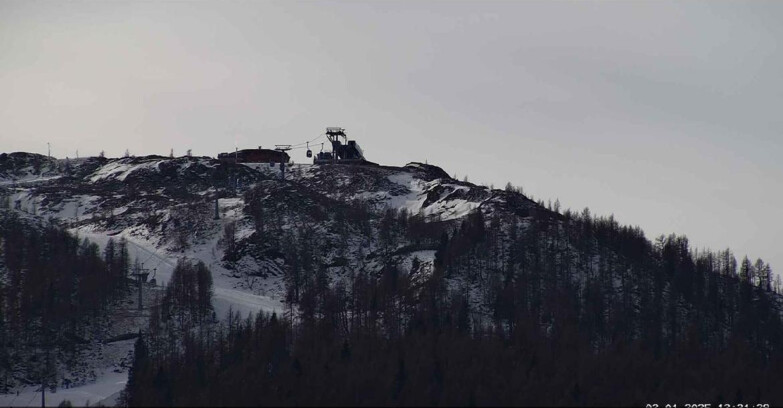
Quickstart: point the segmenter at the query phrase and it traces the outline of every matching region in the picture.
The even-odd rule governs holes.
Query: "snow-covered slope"
[[[382,166],[352,166],[330,165],[305,167],[297,180],[306,187],[330,197],[342,200],[360,200],[369,202],[377,208],[394,208],[398,210],[405,210],[410,214],[421,214],[429,219],[452,220],[461,218],[498,195],[502,195],[502,191],[455,180],[437,166],[419,163],[410,163],[401,168]],[[524,206],[536,206],[531,201]]]
[[[327,231],[324,215],[359,202],[380,213],[385,209],[403,210],[410,215],[420,215],[430,222],[458,221],[473,211],[508,212],[525,217],[539,206],[520,195],[455,180],[438,167],[420,163],[411,163],[403,167],[328,165],[293,165],[286,173],[286,180],[280,180],[279,168],[260,164],[239,165],[221,162],[207,157],[168,158],[160,156],[145,156],[114,159],[92,158],[69,162],[67,167],[46,174],[57,178],[33,183],[2,186],[13,209],[44,218],[51,218],[65,224],[74,231],[103,245],[110,237],[125,237],[136,249],[145,266],[159,267],[158,283],[165,283],[176,260],[181,257],[200,259],[212,268],[220,291],[233,290],[239,287],[260,296],[267,295],[280,300],[281,293],[280,271],[285,268],[284,260],[271,254],[257,253],[226,263],[222,235],[227,224],[233,224],[238,242],[249,241],[256,228],[249,204],[245,202],[248,192],[255,191],[261,207],[275,214],[275,207],[285,211],[285,217],[276,221],[278,231],[298,229],[304,222]],[[56,163],[44,157],[15,153],[4,162],[3,174],[29,174],[30,162]],[[258,300],[250,309],[273,304]],[[237,300],[242,297],[224,294]],[[350,239],[359,240],[355,233]]]
[[[172,157],[152,156],[111,159],[94,157],[62,163],[39,155],[13,153],[0,160],[1,174],[19,176],[34,174],[30,169],[48,169],[38,173],[58,178],[40,179],[35,183],[1,185],[9,205],[18,211],[65,224],[73,231],[102,245],[111,237],[124,237],[132,246],[132,256],[150,268],[157,268],[157,283],[166,283],[177,258],[184,257],[202,260],[212,269],[216,286],[216,302],[220,311],[232,307],[243,312],[254,310],[281,310],[283,291],[282,272],[286,267],[284,256],[274,250],[284,233],[299,234],[303,226],[315,228],[323,240],[337,240],[332,216],[338,212],[350,213],[357,202],[380,214],[388,208],[419,216],[430,222],[458,221],[473,211],[511,213],[524,217],[540,207],[519,194],[496,190],[453,179],[439,167],[420,163],[411,163],[403,167],[368,165],[293,165],[286,171],[286,180],[281,180],[278,166],[224,163],[207,157]],[[351,242],[349,254],[333,254],[333,259],[342,266],[334,271],[371,263],[376,244],[355,229],[343,233],[341,240]],[[225,230],[230,223],[239,252],[227,261]],[[266,233],[259,233],[254,205],[269,218]],[[431,258],[430,248],[417,248],[423,251],[417,257]],[[274,234],[268,227],[274,225]]]
[[[457,223],[472,212],[505,213],[526,216],[540,208],[522,195],[457,181],[436,166],[413,162],[403,167],[368,165],[292,165],[282,181],[279,166],[230,164],[205,157],[170,158],[154,156],[111,159],[95,157],[67,162],[18,153],[1,157],[0,168],[0,197],[17,212],[61,223],[75,233],[103,247],[109,239],[126,238],[132,259],[153,270],[158,285],[167,283],[179,257],[203,261],[214,273],[214,303],[218,316],[225,316],[229,309],[243,313],[262,311],[285,313],[283,276],[288,264],[285,245],[315,250],[328,262],[322,266],[335,281],[349,277],[357,270],[377,271],[384,267],[378,255],[382,249],[377,237],[381,217],[388,209],[419,216],[429,224]],[[420,279],[432,270],[435,247],[409,242],[390,250],[397,264]],[[94,403],[96,396],[106,397],[123,388],[123,379],[114,374],[100,379],[94,387],[101,393],[85,388],[81,391]],[[350,224],[357,213],[370,214],[367,226]],[[27,405],[27,401],[10,401],[4,396],[0,402]],[[83,397],[72,402],[87,402]],[[22,184],[19,180],[36,180]]]

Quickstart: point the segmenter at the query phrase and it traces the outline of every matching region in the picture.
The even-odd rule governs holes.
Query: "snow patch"
[[[164,160],[155,160],[136,164],[128,163],[129,159],[120,159],[120,160],[108,163],[100,168],[91,175],[89,179],[91,182],[95,182],[106,179],[113,178],[120,181],[124,181],[131,173],[143,169],[152,169],[159,170],[159,165]]]
[[[45,400],[46,406],[57,406],[62,402],[66,400],[70,401],[73,406],[86,406],[88,403],[92,405],[110,397],[125,388],[128,378],[128,372],[118,373],[112,371],[98,372],[98,381],[80,386],[66,389],[60,388],[54,394],[47,390],[45,393]],[[10,394],[0,394],[0,406],[11,406],[32,407],[41,405],[41,396],[40,387],[26,387],[20,391],[18,397],[16,393]]]

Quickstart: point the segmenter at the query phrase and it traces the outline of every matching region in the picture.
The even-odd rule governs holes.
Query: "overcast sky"
[[[94,155],[104,149],[107,155],[177,153],[216,156],[218,152],[273,144],[296,144],[319,136],[326,126],[342,126],[363,148],[369,160],[392,166],[425,160],[470,181],[502,187],[509,181],[537,199],[560,199],[564,208],[589,208],[598,215],[614,214],[621,223],[641,226],[650,238],[662,233],[685,233],[695,247],[733,248],[740,259],[744,255],[766,259],[778,273],[783,271],[783,160],[783,24],[783,2],[565,2],[372,1],[358,2],[16,2],[0,0],[0,151],[46,152],[47,141],[56,157]],[[303,150],[292,155],[295,161],[306,162]]]

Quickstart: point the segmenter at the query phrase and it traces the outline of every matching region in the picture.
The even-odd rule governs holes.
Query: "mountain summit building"
[[[284,163],[289,161],[290,157],[286,152],[269,149],[264,149],[260,147],[257,149],[246,149],[223,153],[218,154],[218,160],[229,163]]]

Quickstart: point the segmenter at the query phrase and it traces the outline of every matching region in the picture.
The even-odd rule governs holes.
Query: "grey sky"
[[[0,1],[0,151],[46,151],[47,140],[57,157],[92,154],[122,155],[126,148],[135,154],[181,154],[190,147],[195,154],[212,156],[235,147],[296,143],[316,137],[327,126],[341,126],[362,145],[369,160],[392,165],[426,160],[457,176],[501,187],[509,180],[537,198],[559,198],[564,207],[590,207],[595,214],[614,214],[621,223],[642,226],[650,237],[666,232],[686,233],[696,247],[733,248],[739,257],[746,254],[768,260],[777,272],[783,271],[783,192],[779,186],[783,176],[783,116],[778,112],[783,104],[783,2],[466,2],[26,2]],[[301,150],[293,160],[306,161]]]

